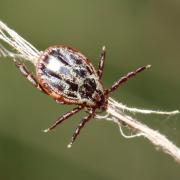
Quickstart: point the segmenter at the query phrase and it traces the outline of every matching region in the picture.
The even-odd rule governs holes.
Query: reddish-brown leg
[[[105,59],[105,53],[106,49],[105,51],[105,46],[103,46],[101,52],[99,61],[99,65],[97,73],[98,73],[99,79],[103,78],[102,77],[104,67]]]
[[[56,120],[54,124],[53,124],[48,128],[43,131],[46,132],[47,132],[55,128],[56,127],[61,123],[67,119],[71,116],[75,114],[84,108],[82,107],[84,106],[79,106],[70,111],[61,116]]]
[[[68,148],[70,148],[80,133],[81,130],[84,126],[90,119],[94,117],[95,113],[95,109],[92,109],[87,116],[84,117],[80,122],[78,126],[75,130],[70,142],[68,146]]]
[[[26,79],[28,79],[31,84],[41,91],[45,93],[45,92],[41,86],[38,82],[36,78],[29,72],[25,65],[20,63],[20,62],[15,59],[14,58],[14,62],[16,66],[20,71],[22,75],[26,77]]]
[[[150,65],[146,65],[148,66],[144,66],[137,69],[135,71],[131,72],[126,75],[122,77],[116,82],[112,85],[112,87],[107,90],[107,93],[110,93],[114,91],[122,84],[132,77],[133,77],[144,70],[149,68],[152,66]]]

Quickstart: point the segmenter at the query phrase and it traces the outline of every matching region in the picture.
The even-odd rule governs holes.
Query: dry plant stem
[[[108,114],[105,116],[95,116],[100,119],[104,119],[112,121],[118,124],[120,128],[122,124],[128,126],[132,131],[137,133],[138,134],[130,137],[144,136],[146,138],[153,144],[164,152],[171,155],[179,164],[180,162],[180,149],[174,145],[171,141],[166,138],[165,136],[134,119],[128,116],[124,113],[124,111],[128,111],[132,113],[154,114],[171,115],[177,114],[180,112],[178,111],[166,112],[147,110],[126,107],[126,106],[113,100],[112,98],[109,98],[109,102],[107,112]],[[37,60],[41,53],[40,51],[39,51],[32,45],[24,39],[14,31],[7,26],[1,21],[0,22],[0,40],[1,40],[5,43],[6,43],[16,51],[15,53],[8,50],[0,43],[0,57],[4,57],[17,58],[24,59],[36,65]],[[125,137],[128,137],[123,134],[121,134]]]
[[[30,61],[31,62],[35,65],[38,58],[40,54],[40,52],[32,45],[24,39],[13,30],[11,29],[5,24],[1,21],[0,22],[0,40],[4,41],[6,43],[10,46],[14,48],[18,53],[21,56],[25,59]],[[0,44],[1,45],[0,49],[0,55],[12,57],[13,53],[12,53],[7,50]],[[17,55],[16,53],[14,57],[18,56]]]
[[[137,133],[141,136],[145,137],[146,138],[154,145],[159,149],[160,149],[165,153],[169,154],[171,156],[179,163],[180,163],[180,149],[163,135],[157,131],[152,129],[140,122],[131,117],[126,115],[118,106],[119,103],[111,99],[109,101],[109,105],[107,111],[108,114],[109,112],[109,118],[107,119],[117,123],[120,127],[122,124],[128,126],[132,131]]]

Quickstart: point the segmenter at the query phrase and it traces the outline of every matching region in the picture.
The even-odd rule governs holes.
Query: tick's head
[[[107,99],[104,93],[103,87],[102,86],[98,79],[94,77],[90,77],[85,79],[84,80],[82,85],[80,85],[79,92],[81,99],[85,99],[83,100],[85,101],[87,106],[101,108],[99,109],[104,109],[104,108],[107,104]]]
[[[95,100],[96,104],[96,107],[103,111],[107,109],[108,100],[108,96],[103,92],[105,91],[100,91],[98,92],[97,92]]]

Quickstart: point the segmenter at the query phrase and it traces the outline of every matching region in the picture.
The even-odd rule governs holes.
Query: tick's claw
[[[48,129],[43,130],[44,133],[46,133],[50,131],[49,127]]]
[[[151,65],[147,65],[146,68],[146,69],[151,67]]]
[[[102,48],[103,51],[107,50],[106,49],[105,44]]]
[[[72,146],[72,142],[68,144],[67,147],[67,148],[71,148]]]

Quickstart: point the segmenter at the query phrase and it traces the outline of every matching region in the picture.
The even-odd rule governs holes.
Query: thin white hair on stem
[[[106,115],[101,115],[97,114],[96,113],[95,118],[100,119],[107,119],[109,117],[109,113],[104,114]]]
[[[162,134],[157,131],[150,128],[144,124],[129,116],[124,113],[124,111],[128,111],[134,113],[152,114],[171,115],[178,114],[179,112],[178,110],[169,112],[157,111],[141,109],[134,108],[130,108],[122,104],[117,102],[111,98],[109,98],[108,102],[108,106],[106,112],[107,114],[104,116],[96,115],[95,117],[97,118],[115,122],[119,127],[120,132],[124,138],[132,138],[142,136],[146,138],[156,147],[160,148],[164,152],[170,155],[179,163],[180,163],[180,149],[169,140]],[[8,51],[0,42],[0,57],[22,58],[28,60],[36,66],[36,64],[37,60],[41,53],[40,51],[39,51],[32,45],[20,36],[14,31],[8,27],[1,21],[0,22],[0,39],[16,50],[17,51],[16,53]],[[128,127],[128,129],[132,131],[132,135],[125,135],[122,129],[122,126]]]
[[[118,124],[119,130],[122,136],[127,139],[130,139],[143,136],[144,134],[142,132],[134,133],[131,131],[130,133],[132,134],[129,135],[125,134],[122,128],[123,128],[123,125],[118,121],[116,121],[118,120],[112,117],[113,121]]]
[[[16,54],[7,50],[1,43],[0,45],[0,57],[4,57],[17,58],[22,59],[20,58],[25,59],[28,57],[24,57],[22,54]]]
[[[18,53],[12,53],[8,51],[1,45],[1,54],[3,51],[3,55],[5,55],[7,57],[9,54],[9,57],[17,57],[17,54],[22,56],[23,58],[28,60],[34,64],[35,65],[38,58],[40,54],[40,52],[32,45],[20,36],[14,31],[7,26],[1,21],[0,22],[0,39],[7,43],[10,46],[15,49]]]
[[[169,111],[163,111],[144,109],[133,108],[127,107],[127,106],[123,104],[118,102],[118,103],[114,100],[111,98],[108,99],[115,103],[117,107],[119,107],[122,111],[126,111],[125,110],[130,112],[133,113],[149,114],[153,114],[166,115],[172,115],[179,114],[180,112],[179,110]]]

